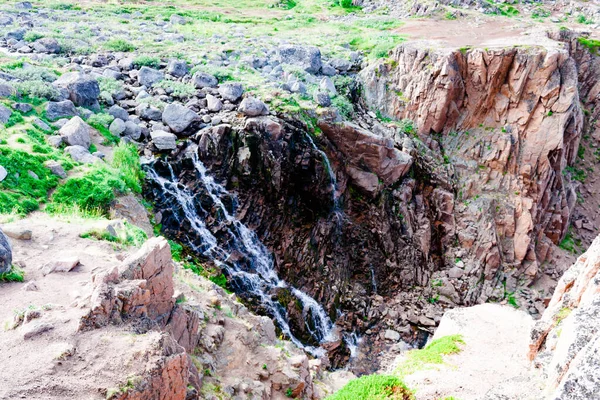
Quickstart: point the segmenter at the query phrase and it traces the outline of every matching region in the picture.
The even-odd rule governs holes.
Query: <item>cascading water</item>
[[[326,167],[327,171],[329,175],[332,194],[332,198],[334,207],[334,212],[340,211],[339,195],[337,191],[337,180],[336,175],[331,166],[330,160],[329,159],[325,152],[318,148],[314,142],[310,134],[307,133],[306,136],[313,149],[318,152],[322,159]]]
[[[171,204],[170,210],[179,224],[187,220],[194,235],[200,239],[195,241],[189,234],[185,238],[186,244],[200,255],[209,258],[218,266],[226,270],[230,278],[231,285],[241,293],[256,298],[272,317],[285,335],[297,345],[315,356],[320,357],[325,353],[322,348],[303,344],[292,332],[287,311],[281,304],[272,298],[273,290],[287,288],[301,306],[306,327],[314,342],[323,343],[336,340],[332,322],[321,305],[311,297],[295,288],[291,288],[277,276],[272,258],[265,246],[261,243],[256,234],[235,217],[235,198],[221,185],[208,175],[206,168],[194,152],[192,158],[197,180],[201,185],[205,194],[209,196],[221,222],[219,229],[227,240],[218,239],[206,225],[206,218],[211,214],[193,192],[178,181],[171,166],[167,163],[170,177],[166,178],[159,175],[152,164],[146,165],[147,177],[157,184],[166,200]],[[225,199],[233,200],[232,212],[227,209]]]

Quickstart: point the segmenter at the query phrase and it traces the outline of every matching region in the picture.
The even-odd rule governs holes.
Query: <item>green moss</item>
[[[338,392],[326,398],[328,400],[357,400],[362,399],[367,400],[414,400],[414,394],[407,387],[400,378],[388,375],[367,375],[351,381]]]
[[[461,351],[460,344],[465,344],[461,335],[449,335],[433,341],[424,348],[419,350],[415,350],[409,351],[401,364],[397,366],[394,372],[401,377],[409,375],[420,370],[427,369],[432,365],[444,363],[443,356],[446,355],[458,353]]]
[[[13,266],[10,272],[0,274],[0,282],[23,282],[24,280],[24,275],[25,275],[23,270],[15,266]]]

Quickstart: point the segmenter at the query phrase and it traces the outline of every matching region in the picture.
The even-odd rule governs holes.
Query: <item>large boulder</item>
[[[200,89],[208,87],[216,87],[218,83],[218,79],[209,74],[203,72],[197,71],[193,76],[192,81],[194,85],[197,89]]]
[[[228,100],[232,102],[236,102],[240,99],[244,92],[243,87],[241,83],[233,82],[221,84],[218,90],[223,99]]]
[[[62,88],[68,90],[69,98],[75,105],[85,107],[98,107],[98,98],[100,94],[100,89],[97,80],[80,72],[71,72],[63,75],[52,84],[57,88]]]
[[[181,60],[170,60],[167,67],[167,72],[171,75],[177,77],[182,77],[186,75],[188,71],[188,67],[186,62]]]
[[[76,116],[67,122],[59,131],[60,136],[62,137],[64,142],[71,146],[81,146],[86,149],[90,148],[91,140],[90,136],[91,130],[89,125],[83,121],[80,117]]]
[[[151,87],[158,83],[164,79],[164,73],[158,70],[145,66],[139,70],[138,78],[138,82],[142,85],[147,87]]]
[[[162,120],[174,133],[181,133],[190,127],[193,123],[199,119],[197,114],[190,109],[180,104],[173,103],[166,106],[162,114]]]
[[[5,106],[0,104],[0,122],[4,124],[6,124],[9,120],[12,114],[12,111],[8,108]]]
[[[243,114],[250,117],[254,117],[262,115],[268,115],[269,111],[268,107],[260,100],[254,97],[245,97],[242,101],[238,109]]]
[[[0,228],[0,275],[11,271],[12,267],[12,250],[7,238]]]
[[[160,130],[151,132],[151,138],[153,143],[157,149],[162,150],[172,150],[176,148],[176,141],[177,137],[174,134]]]
[[[75,106],[72,101],[68,100],[57,102],[48,102],[46,106],[46,117],[52,121],[67,117],[72,117],[78,115],[77,108],[76,110]]]
[[[303,69],[307,72],[314,74],[318,73],[322,67],[321,54],[320,50],[314,46],[306,46],[286,45],[278,47],[278,56],[281,63],[297,66]]]

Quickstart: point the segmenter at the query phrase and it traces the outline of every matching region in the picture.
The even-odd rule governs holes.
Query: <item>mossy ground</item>
[[[351,381],[338,392],[328,397],[327,400],[415,400],[413,392],[407,388],[399,377],[387,375],[367,375]]]
[[[395,374],[401,377],[409,375],[421,370],[430,368],[436,365],[443,364],[444,362],[443,356],[453,354],[459,353],[461,349],[460,345],[464,345],[464,341],[461,335],[448,335],[431,342],[423,349],[409,351],[403,361],[398,365],[394,371]]]

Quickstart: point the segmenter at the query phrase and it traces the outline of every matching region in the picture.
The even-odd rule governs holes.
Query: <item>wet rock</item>
[[[197,89],[217,87],[218,81],[215,77],[209,74],[202,72],[198,71],[193,75],[192,82]]]
[[[0,274],[7,273],[11,271],[12,267],[12,249],[8,240],[6,236],[0,228]]]
[[[244,92],[243,87],[241,83],[233,82],[225,83],[220,85],[218,90],[223,99],[228,100],[232,102],[236,102],[240,99]]]
[[[138,81],[140,84],[149,88],[153,86],[164,79],[164,73],[155,69],[145,66],[143,66],[139,71],[138,77]]]
[[[155,131],[151,132],[151,138],[154,145],[160,150],[172,150],[176,148],[176,141],[177,137],[174,134],[159,130],[160,131]]]
[[[80,72],[71,72],[63,74],[52,85],[58,88],[63,88],[67,90],[69,95],[69,99],[77,106],[94,108],[98,108],[98,98],[100,94],[100,89],[97,80]]]
[[[91,141],[91,129],[89,125],[77,116],[68,121],[59,131],[60,136],[62,137],[64,142],[71,146],[81,146],[86,149],[90,147]]]
[[[188,108],[180,104],[173,103],[166,106],[162,115],[162,121],[169,126],[172,131],[176,133],[181,133],[188,129],[195,122],[199,119],[197,114]]]
[[[244,98],[238,108],[238,110],[246,116],[253,117],[263,115],[267,115],[269,112],[268,107],[260,100],[254,97],[249,96]]]
[[[61,118],[77,116],[78,114],[77,110],[74,105],[72,101],[68,100],[57,102],[48,102],[46,106],[46,117],[52,121],[57,120]]]
[[[282,63],[297,66],[309,73],[315,74],[320,71],[322,64],[320,51],[317,47],[311,46],[305,46],[288,45],[284,46],[280,46],[277,51],[279,60]]]

